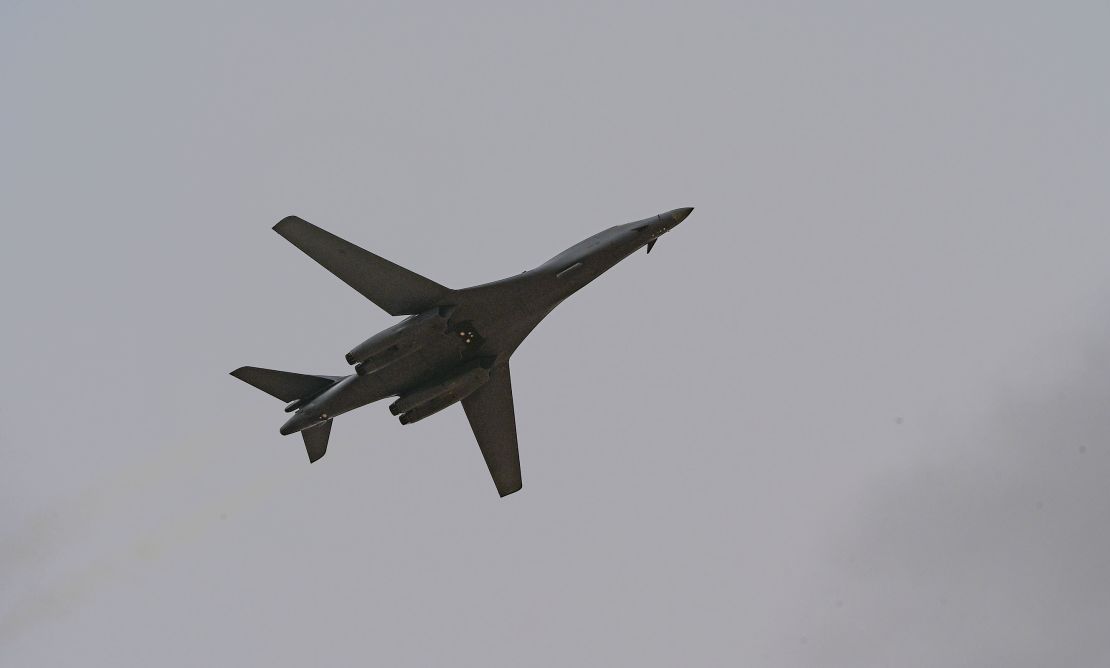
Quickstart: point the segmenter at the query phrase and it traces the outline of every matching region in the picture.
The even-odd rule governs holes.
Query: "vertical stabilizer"
[[[314,462],[323,457],[326,452],[333,420],[329,420],[305,430],[301,431],[310,463]]]

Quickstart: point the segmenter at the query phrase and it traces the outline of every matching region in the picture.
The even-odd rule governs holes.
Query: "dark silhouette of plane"
[[[285,411],[293,414],[279,431],[283,435],[301,432],[311,463],[325,455],[333,419],[348,411],[390,396],[400,397],[388,407],[403,425],[416,422],[460,401],[501,497],[522,489],[509,363],[510,357],[528,334],[561,302],[641,247],[649,253],[659,237],[684,220],[693,208],[679,208],[647,219],[612,227],[581,241],[534,269],[495,282],[459,290],[450,289],[358,247],[292,215],[282,220],[272,229],[390,315],[409,317],[362,342],[345,356],[357,373],[345,376],[309,375],[245,366],[230,374],[287,403]]]

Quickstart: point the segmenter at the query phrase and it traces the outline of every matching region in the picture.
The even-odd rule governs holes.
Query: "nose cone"
[[[691,207],[673,209],[669,214],[676,224],[681,222],[687,218],[694,209]]]

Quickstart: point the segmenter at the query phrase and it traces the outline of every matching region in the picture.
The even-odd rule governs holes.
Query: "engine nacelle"
[[[392,415],[400,415],[401,424],[408,424],[429,416],[465,398],[489,380],[489,370],[482,367],[475,367],[467,370],[448,379],[418,389],[400,398],[388,407]]]
[[[356,365],[356,371],[360,374],[366,374],[379,369],[415,351],[418,346],[418,340],[421,336],[438,331],[446,331],[449,315],[442,309],[434,309],[403,321],[371,337],[357,346],[345,355],[349,364]]]
[[[419,347],[414,340],[409,339],[395,343],[384,350],[373,355],[355,366],[356,373],[360,375],[366,375],[394,363],[419,349]]]
[[[400,415],[399,420],[402,425],[410,424],[430,416],[458,402],[460,398],[444,395],[428,402],[414,409]]]

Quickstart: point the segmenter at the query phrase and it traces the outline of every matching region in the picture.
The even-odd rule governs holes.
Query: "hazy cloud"
[[[953,423],[954,415],[925,430],[919,458],[877,483],[848,525],[852,535],[829,554],[829,566],[818,570],[822,593],[836,602],[816,619],[809,660],[829,666],[939,666],[1083,666],[1102,665],[1110,656],[1105,620],[1110,618],[1110,497],[1106,486],[1110,469],[1110,350],[1102,342],[1077,353],[1068,377],[1039,385],[1001,390],[984,417]]]

